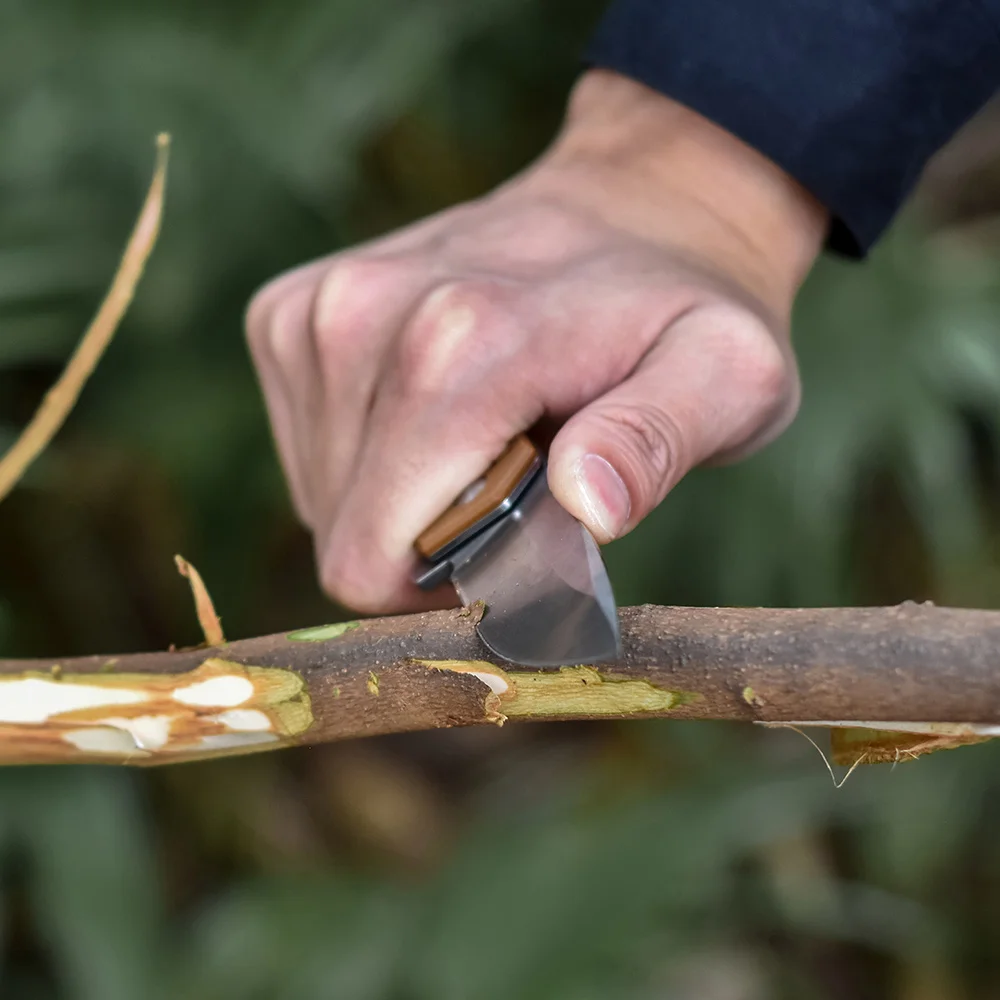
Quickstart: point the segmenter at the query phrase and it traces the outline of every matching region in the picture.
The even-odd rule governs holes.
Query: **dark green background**
[[[732,725],[659,722],[438,732],[141,773],[80,768],[4,770],[0,775],[0,995],[6,1000],[245,1000],[508,1000],[764,1000],[771,997],[936,1000],[1000,996],[1000,753],[986,744],[898,766],[861,769],[837,792],[815,751],[796,734]],[[179,550],[203,570],[232,638],[337,618],[315,586],[309,542],[292,520],[241,335],[242,309],[254,288],[278,271],[485,191],[535,156],[555,130],[581,47],[602,6],[597,0],[188,0],[0,0],[0,445],[11,441],[57,373],[109,280],[150,174],[154,133],[175,135],[165,231],[133,309],[65,431],[0,512],[0,655],[118,652],[197,642],[197,625],[171,557]],[[990,211],[1000,172],[979,145],[929,187],[866,266],[824,261],[802,294],[795,327],[806,392],[801,418],[783,440],[741,467],[693,474],[643,527],[607,552],[621,603],[834,604],[924,599],[986,607],[999,603],[1000,245]]]

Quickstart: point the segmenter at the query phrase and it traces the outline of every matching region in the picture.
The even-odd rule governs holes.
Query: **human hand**
[[[638,525],[692,466],[743,455],[774,438],[792,419],[798,403],[798,380],[788,332],[792,301],[822,244],[827,218],[819,204],[769,160],[693,112],[623,76],[592,70],[577,85],[563,130],[550,149],[528,170],[483,199],[458,206],[392,235],[291,271],[261,289],[247,311],[248,338],[296,511],[313,533],[321,582],[330,595],[350,607],[371,613],[427,607],[430,599],[411,584],[414,538],[495,460],[510,439],[545,417],[560,425],[549,450],[548,482],[556,499],[605,543]]]

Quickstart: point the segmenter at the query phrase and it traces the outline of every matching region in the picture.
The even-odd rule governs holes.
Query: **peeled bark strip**
[[[663,717],[813,724],[903,723],[925,732],[929,723],[954,723],[982,737],[1000,734],[1000,613],[906,604],[891,608],[777,609],[626,608],[621,613],[625,656],[615,664],[538,670],[493,662],[476,636],[473,616],[455,611],[343,623],[236,642],[212,649],[61,660],[0,661],[0,761],[7,763],[70,761],[157,764],[400,731],[542,719]]]

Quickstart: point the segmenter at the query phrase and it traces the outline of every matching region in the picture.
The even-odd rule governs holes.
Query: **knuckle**
[[[303,348],[307,343],[309,314],[314,293],[312,287],[300,287],[284,295],[272,305],[266,326],[265,337],[267,348],[274,361],[283,369],[294,368],[301,360]]]
[[[302,280],[302,269],[281,276],[264,286],[253,296],[246,309],[245,320],[246,338],[253,358],[258,367],[278,365],[285,368],[296,363],[301,355],[302,347],[308,337],[309,315],[315,291],[312,283]]]
[[[773,393],[765,410],[765,414],[770,425],[771,436],[775,436],[788,427],[798,412],[802,397],[801,383],[796,363],[792,362],[787,364],[784,378],[779,391]]]
[[[383,602],[379,594],[373,591],[371,583],[365,570],[365,562],[347,551],[330,546],[319,561],[320,571],[320,584],[325,593],[335,601],[359,613],[376,614],[383,610]]]
[[[748,454],[775,438],[794,418],[800,399],[800,383],[794,355],[785,337],[754,312],[731,305],[722,305],[709,310],[704,330],[713,355],[723,364],[719,386],[720,399],[724,399],[727,416],[707,450],[713,459],[723,461]]]
[[[743,383],[764,409],[771,409],[786,398],[792,382],[791,373],[792,367],[786,355],[771,336],[763,335],[743,355],[740,362],[740,373]]]
[[[399,277],[401,266],[396,260],[353,253],[334,258],[318,283],[311,320],[311,325],[318,339],[323,340],[357,336],[357,330],[365,328],[365,319],[372,305],[385,295],[387,290]]]
[[[634,402],[604,414],[605,418],[613,424],[629,465],[640,478],[646,481],[645,485],[650,492],[658,494],[665,484],[675,476],[678,470],[686,469],[686,448],[684,436],[678,423],[665,409],[653,403]]]
[[[302,285],[306,275],[313,265],[306,265],[286,272],[267,282],[254,293],[247,306],[244,319],[247,338],[251,347],[266,347],[270,334],[275,310]]]
[[[785,406],[792,395],[796,392],[797,378],[794,360],[790,350],[783,349],[777,337],[764,319],[747,310],[724,306],[713,309],[710,319],[717,356],[723,358],[727,367],[730,384],[734,385],[749,404],[762,413],[767,413]]]
[[[322,589],[337,602],[359,613],[372,615],[398,610],[398,589],[400,568],[385,556],[385,531],[376,523],[361,523],[348,512],[340,511],[316,539],[319,579]]]
[[[247,307],[244,319],[244,324],[247,340],[251,349],[256,353],[260,352],[266,345],[266,340],[271,316],[277,297],[277,282],[271,282],[258,290],[252,297]]]
[[[492,347],[500,330],[506,327],[505,318],[507,311],[498,288],[488,283],[463,280],[445,283],[428,294],[419,305],[403,332],[401,347],[401,377],[408,390],[417,394],[442,391],[463,382],[470,371],[492,355]]]

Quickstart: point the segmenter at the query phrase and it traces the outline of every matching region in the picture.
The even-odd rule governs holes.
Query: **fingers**
[[[266,401],[279,454],[298,515],[315,532],[328,523],[351,479],[351,471],[361,445],[372,393],[383,356],[420,287],[428,281],[418,270],[390,258],[345,255],[324,260],[282,276],[260,291],[247,310],[247,337]]]
[[[367,446],[367,426],[370,420],[377,387],[382,380],[387,356],[414,305],[432,279],[424,269],[408,261],[388,256],[345,255],[334,262],[317,291],[312,318],[312,330],[322,391],[320,411],[312,418],[311,429],[316,441],[310,484],[314,495],[315,514],[312,526],[319,543],[356,479],[358,458]]]
[[[629,378],[572,417],[555,437],[549,455],[549,482],[554,496],[604,543],[630,530],[659,504],[668,492],[692,467],[720,454],[733,454],[765,443],[792,420],[799,396],[793,360],[761,319],[739,306],[717,304],[697,307],[675,320]]]
[[[443,282],[421,298],[406,318],[386,363],[365,431],[364,449],[352,478],[351,489],[317,541],[321,580],[327,592],[369,612],[415,607],[417,592],[408,581],[414,561],[413,540],[497,457],[512,437],[539,417],[542,407],[527,379],[509,377],[510,365],[522,363],[530,326],[516,311],[517,296],[502,284],[475,279]]]
[[[248,343],[264,396],[278,453],[296,511],[300,519],[307,525],[312,523],[311,496],[308,480],[309,456],[313,436],[310,431],[305,400],[316,398],[319,389],[312,342],[309,332],[309,319],[317,286],[328,265],[325,260],[287,273],[272,281],[257,293],[248,307],[245,321]]]

